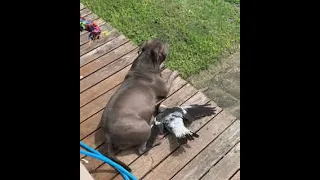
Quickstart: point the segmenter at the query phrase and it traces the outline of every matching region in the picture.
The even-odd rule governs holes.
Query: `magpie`
[[[193,132],[187,128],[186,129],[185,123],[191,124],[193,121],[201,118],[206,116],[210,116],[214,114],[215,114],[215,107],[210,107],[210,103],[205,103],[207,104],[200,105],[196,104],[180,106],[177,106],[169,108],[164,106],[161,107],[163,108],[156,116],[153,125],[157,126],[159,130],[159,134],[164,134],[166,130],[167,132],[175,135],[179,144],[184,144],[189,140],[194,140],[194,137],[198,138],[199,136],[197,133]]]

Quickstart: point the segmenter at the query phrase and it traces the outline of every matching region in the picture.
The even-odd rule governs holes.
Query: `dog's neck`
[[[147,55],[147,53],[144,53],[144,52],[140,54],[139,55],[135,60],[132,65],[131,70],[137,72],[144,74],[147,73],[153,73],[157,74],[161,73],[160,64],[159,62],[156,62],[152,60],[150,56]]]

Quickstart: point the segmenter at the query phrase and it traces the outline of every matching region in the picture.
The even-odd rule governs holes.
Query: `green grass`
[[[205,69],[225,55],[229,54],[238,49],[240,41],[240,10],[237,6],[241,0],[152,0],[81,0],[82,3],[88,7],[94,12],[124,34],[135,43],[138,44],[143,41],[154,37],[158,37],[166,41],[170,44],[170,49],[167,63],[166,64],[170,69],[179,71],[184,78]]]

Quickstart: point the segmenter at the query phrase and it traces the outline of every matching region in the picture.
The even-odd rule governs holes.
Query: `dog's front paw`
[[[165,63],[163,63],[165,62],[161,63],[159,67],[161,71],[165,69]]]
[[[175,71],[172,72],[170,76],[172,76],[170,77],[174,79],[179,76],[179,72],[175,70]]]

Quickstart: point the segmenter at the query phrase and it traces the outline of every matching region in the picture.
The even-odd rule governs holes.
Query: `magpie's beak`
[[[158,128],[159,132],[159,134],[164,134],[164,127],[163,122],[160,122],[156,120],[156,119],[155,117],[154,125]]]
[[[163,123],[158,124],[157,126],[159,130],[159,134],[164,134],[164,127]]]

